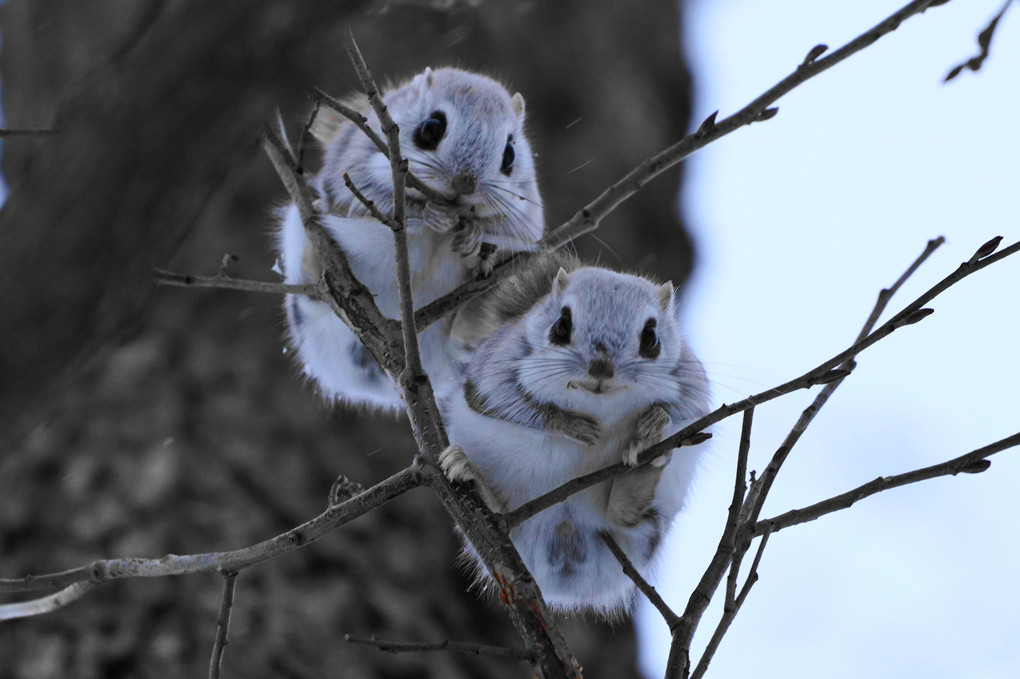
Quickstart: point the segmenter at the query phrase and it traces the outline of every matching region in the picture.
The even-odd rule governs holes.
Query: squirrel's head
[[[569,273],[562,269],[556,275],[549,294],[522,318],[528,349],[519,373],[522,384],[539,398],[586,410],[595,402],[623,398],[653,401],[674,399],[676,378],[669,375],[680,363],[685,347],[680,333],[674,288],[670,282],[659,285],[640,277],[586,266]]]
[[[403,86],[387,93],[385,101],[400,130],[402,152],[408,158],[410,170],[429,185],[475,217],[505,216],[514,233],[506,234],[521,242],[532,243],[542,236],[543,225],[532,151],[524,133],[525,101],[520,93],[511,95],[501,84],[485,76],[453,68],[427,69]]]

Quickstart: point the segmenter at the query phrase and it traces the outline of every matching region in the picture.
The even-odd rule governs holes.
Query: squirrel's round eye
[[[550,342],[554,345],[561,346],[569,344],[571,339],[572,327],[571,310],[565,305],[561,310],[561,315],[551,327],[549,336]]]
[[[514,164],[516,154],[514,148],[512,134],[508,138],[503,154],[501,168],[501,172],[506,175],[510,175]]]
[[[430,116],[419,125],[415,132],[413,139],[416,146],[425,150],[433,150],[438,146],[446,131],[447,123],[445,114],[440,111],[433,111]]]
[[[647,321],[640,335],[640,342],[639,353],[641,357],[652,359],[657,358],[661,350],[660,340],[656,329],[657,321],[653,318]]]

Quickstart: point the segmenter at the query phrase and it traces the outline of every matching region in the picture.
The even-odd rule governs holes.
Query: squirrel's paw
[[[479,247],[478,254],[479,261],[476,269],[477,273],[476,278],[480,280],[488,279],[494,269],[496,257],[492,257],[498,248],[494,244],[482,242]]]
[[[635,438],[625,450],[622,456],[622,461],[629,466],[636,466],[638,462],[638,456],[645,449],[661,440],[663,431],[670,421],[669,414],[663,406],[654,403],[643,411],[636,424]],[[652,465],[656,467],[663,467],[670,460],[670,453],[666,453],[652,461]]]
[[[598,442],[601,435],[601,428],[597,422],[593,419],[588,417],[572,417],[564,422],[561,429],[562,433],[574,439],[587,446],[591,446]]]
[[[456,445],[452,445],[440,453],[438,461],[440,467],[444,474],[451,482],[472,484],[476,492],[489,509],[495,513],[502,513],[505,509],[487,482],[478,466],[469,458],[461,447]]]
[[[431,230],[441,233],[447,232],[457,226],[461,217],[454,211],[431,203],[427,203],[422,216],[422,223]]]
[[[469,257],[478,254],[482,245],[483,232],[477,221],[469,218],[462,218],[456,228],[456,233],[451,246],[453,251],[463,257]]]

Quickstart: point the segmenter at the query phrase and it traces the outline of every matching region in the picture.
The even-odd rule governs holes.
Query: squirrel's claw
[[[469,458],[461,447],[457,445],[451,445],[440,453],[438,461],[440,467],[444,474],[452,483],[471,483],[479,497],[492,512],[501,514],[504,510],[503,503],[499,501],[492,489],[487,482],[478,466]]]

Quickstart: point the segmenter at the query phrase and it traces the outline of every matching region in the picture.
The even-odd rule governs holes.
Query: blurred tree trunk
[[[494,74],[525,96],[549,225],[558,225],[638,162],[684,134],[689,114],[689,83],[681,55],[677,3],[657,0],[635,7],[609,0],[560,2],[396,3],[260,0],[247,3],[9,0],[0,9],[4,110],[9,127],[56,127],[56,135],[6,140],[2,167],[12,192],[0,215],[0,441],[0,514],[5,576],[71,567],[91,558],[226,549],[262,539],[320,511],[336,473],[369,485],[408,462],[411,438],[376,415],[341,413],[329,418],[283,357],[278,299],[230,293],[154,289],[148,279],[157,265],[210,274],[226,250],[240,254],[236,274],[269,278],[271,211],[286,195],[254,143],[259,124],[274,121],[277,106],[292,132],[301,127],[312,85],[340,95],[356,87],[341,41],[352,29],[379,80],[401,79],[430,66],[451,64]],[[516,638],[498,607],[473,591],[452,562],[458,547],[439,505],[420,491],[302,551],[242,573],[226,668],[237,676],[522,677],[523,666],[504,660],[436,654],[393,657],[341,643],[344,632],[423,641],[445,638],[514,645]],[[207,663],[219,583],[193,578],[111,585],[62,612],[0,629],[0,666],[15,668],[13,677],[42,676],[32,658],[53,658],[53,677],[197,675]],[[651,271],[680,283],[690,268],[690,249],[675,208],[679,170],[659,179],[606,221],[597,238],[583,238],[576,248],[610,265]],[[632,627],[621,623],[613,629],[584,619],[567,624],[570,640],[589,677],[636,677]]]

